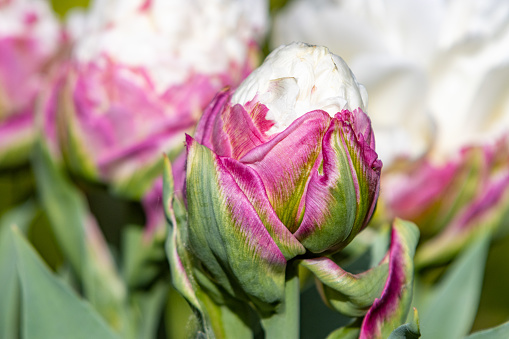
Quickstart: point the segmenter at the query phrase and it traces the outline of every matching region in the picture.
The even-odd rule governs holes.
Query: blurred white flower
[[[212,75],[227,72],[232,64],[243,64],[248,57],[250,42],[260,41],[264,36],[267,23],[267,3],[263,0],[190,0],[186,1],[164,0],[119,0],[115,1],[95,0],[89,13],[77,12],[72,13],[69,18],[69,29],[78,41],[74,53],[77,60],[82,63],[90,62],[106,55],[114,62],[133,67],[143,66],[159,92],[165,91],[169,86],[185,82],[193,74]]]
[[[377,150],[386,165],[399,155],[417,157],[432,146],[436,156],[443,156],[468,143],[486,142],[509,130],[509,1],[500,0],[295,0],[275,17],[272,39],[273,46],[297,40],[328,46],[332,52],[342,56],[356,75],[359,82],[366,86],[370,97],[369,111],[377,139]]]

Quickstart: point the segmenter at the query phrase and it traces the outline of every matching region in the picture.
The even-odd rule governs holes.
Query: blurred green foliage
[[[31,168],[27,164],[17,167],[0,170],[0,216],[12,208],[27,200],[32,194],[34,190],[35,180]]]
[[[285,6],[288,3],[292,1],[293,0],[270,0],[270,2],[269,7],[271,12],[278,10]]]
[[[509,271],[508,267],[509,249],[509,236],[505,236],[503,239],[499,239],[494,241],[489,251],[480,303],[476,319],[473,326],[473,332],[492,327],[501,324],[509,319]]]
[[[69,9],[79,7],[87,7],[90,1],[88,0],[50,0],[52,6],[56,13],[57,13],[62,17],[66,14]]]
[[[87,7],[91,0],[48,0],[51,2],[52,6],[57,13],[61,16],[65,15],[69,9],[77,7]],[[285,6],[285,5],[292,0],[270,0],[269,7],[271,12],[278,10]]]

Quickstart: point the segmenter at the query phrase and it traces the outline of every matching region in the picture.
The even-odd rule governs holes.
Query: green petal
[[[91,180],[98,180],[99,172],[94,162],[93,157],[83,143],[84,138],[80,138],[81,133],[76,120],[76,110],[73,102],[72,83],[73,79],[69,79],[62,84],[58,94],[57,116],[56,121],[58,132],[59,146],[66,162],[68,166],[72,171],[81,175]]]
[[[171,272],[173,285],[192,307],[198,321],[197,331],[204,333],[207,338],[251,338],[253,334],[250,327],[246,325],[246,311],[247,305],[242,305],[223,298],[222,293],[208,278],[195,268],[196,263],[184,245],[187,241],[187,233],[185,215],[185,209],[179,200],[174,199],[174,186],[170,160],[166,156],[164,160],[163,185],[163,193],[164,207],[169,227],[166,250]],[[212,296],[222,300],[224,304],[217,304]],[[199,282],[206,287],[200,286]],[[203,288],[207,289],[206,293]]]
[[[186,192],[188,208],[188,233],[189,247],[194,255],[198,258],[212,279],[233,296],[242,299],[246,296],[258,305],[274,305],[280,302],[284,294],[284,277],[286,261],[252,206],[228,172],[224,168],[217,157],[211,150],[188,137],[188,149],[186,183]]]

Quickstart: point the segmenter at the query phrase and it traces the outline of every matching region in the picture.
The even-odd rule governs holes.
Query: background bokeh
[[[494,240],[490,248],[486,265],[479,307],[472,332],[501,324],[509,319],[509,239],[509,235]],[[73,181],[85,194],[90,207],[114,253],[118,253],[122,245],[122,231],[125,225],[142,225],[146,222],[140,202],[111,195],[106,185],[91,182],[73,176]],[[315,288],[311,286],[303,293],[301,303],[301,332],[302,338],[323,338],[334,329],[347,323],[349,319],[342,317],[325,306],[321,300]],[[18,205],[33,196],[35,185],[34,174],[29,164],[0,170],[0,217],[13,207]],[[27,235],[30,241],[52,269],[57,270],[63,262],[63,257],[44,211],[39,209]],[[165,321],[160,325],[159,338],[183,338],[185,333],[190,310],[186,303],[175,290],[169,293],[166,308]],[[50,0],[54,9],[62,19],[68,11],[77,7],[87,7],[89,0]],[[270,11],[274,14],[290,1],[285,0],[270,0]],[[264,55],[270,52],[270,40],[264,43]],[[358,263],[353,269],[362,270],[362,263]],[[439,276],[441,272],[431,272],[429,276]],[[369,257],[364,261],[369,263]]]

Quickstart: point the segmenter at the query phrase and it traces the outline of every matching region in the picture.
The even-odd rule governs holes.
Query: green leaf
[[[149,283],[155,279],[160,272],[160,264],[165,261],[164,242],[164,238],[162,239],[156,234],[150,237],[146,237],[145,231],[142,227],[136,226],[128,226],[122,234],[122,252],[123,256],[122,265],[122,274],[124,279],[129,287],[138,287]]]
[[[484,268],[487,256],[487,251],[490,239],[488,235],[484,234],[461,254],[452,265],[442,280],[427,299],[426,305],[417,306],[421,314],[421,329],[423,338],[442,339],[449,339],[462,338],[469,332],[475,317],[479,301],[483,278]]]
[[[82,300],[70,289],[51,273],[28,243],[22,236],[18,230],[13,229],[10,234],[15,247],[16,261],[22,288],[22,313],[23,333],[25,339],[57,339],[61,338],[86,339],[90,338],[107,339],[118,338],[93,308],[86,302]]]
[[[387,338],[393,330],[403,324],[407,319],[412,300],[413,292],[414,270],[413,261],[415,250],[419,237],[419,231],[416,225],[410,222],[396,218],[393,223],[393,228],[391,234],[391,243],[389,251],[389,275],[382,294],[379,299],[377,298],[364,318],[361,329],[360,338]]]
[[[63,175],[61,171],[52,160],[46,147],[39,141],[35,147],[33,162],[34,171],[39,191],[39,198],[47,214],[55,234],[64,253],[80,277],[84,268],[85,248],[83,240],[85,236],[83,223],[87,220],[86,209],[86,204],[84,198],[75,191]]]
[[[358,339],[360,330],[357,328],[343,327],[334,331],[326,337],[328,338],[326,339]]]
[[[181,245],[186,237],[184,224],[187,220],[184,220],[184,211],[178,200],[174,200],[174,185],[171,164],[168,158],[164,157],[163,184],[163,202],[166,216],[169,226],[166,243],[166,255],[169,262],[173,285],[184,297],[189,302],[191,306],[202,312],[200,303],[196,296],[196,291],[198,287],[193,277],[191,259],[185,247]]]
[[[28,201],[22,205],[15,208],[4,214],[0,220],[0,230],[1,240],[4,237],[4,233],[7,234],[9,227],[14,225],[23,232],[26,232],[30,223],[33,219],[36,213],[36,206],[33,201]]]
[[[135,331],[128,312],[126,286],[119,276],[110,252],[96,221],[90,213],[84,196],[71,184],[62,171],[53,161],[43,140],[39,140],[34,151],[33,164],[40,200],[48,216],[52,229],[65,256],[69,260],[74,271],[82,283],[85,296],[114,329],[130,337]]]
[[[408,323],[398,327],[397,329],[392,332],[388,338],[389,339],[415,339],[420,338],[420,335],[417,328],[417,333],[414,326],[416,325],[409,323]]]
[[[411,297],[411,290],[405,287],[412,284],[413,266],[412,260],[419,235],[417,227],[411,223],[398,219],[394,221],[393,237],[395,242],[386,256],[378,265],[362,273],[353,274],[343,269],[332,260],[325,257],[303,260],[302,265],[314,273],[318,281],[318,286],[325,301],[332,308],[345,315],[355,317],[363,316],[369,310],[376,298],[380,298],[385,287],[389,272],[389,265],[396,267],[404,273],[405,278],[398,287],[402,290],[400,296],[402,305],[406,305],[406,300]],[[396,313],[404,313],[405,318],[408,307],[402,306],[401,310],[392,309],[395,313],[390,316],[397,322],[399,318]],[[391,260],[389,254],[395,256]],[[395,261],[392,264],[389,260]]]
[[[157,329],[159,322],[162,309],[167,298],[168,286],[166,282],[158,282],[150,291],[137,293],[132,298],[133,303],[139,311],[139,320],[137,336],[138,339],[152,338],[156,338]]]
[[[191,260],[185,246],[182,246],[183,238],[186,238],[184,223],[186,223],[184,208],[180,205],[178,200],[174,200],[174,185],[171,164],[167,156],[164,157],[163,180],[163,204],[168,225],[166,245],[166,255],[169,261],[173,287],[187,300],[197,318],[196,330],[206,334],[204,336],[212,338],[214,335],[210,318],[213,314],[208,315],[205,310],[205,305],[198,299],[197,295],[201,290],[193,276]]]
[[[509,338],[509,322],[508,322],[496,327],[474,333],[465,338],[466,339],[505,339]]]
[[[317,286],[320,292],[328,306],[345,315],[354,317],[363,316],[367,311],[377,297],[381,295],[384,286],[388,275],[388,256],[377,266],[367,271],[360,274],[352,274],[344,270],[329,259],[325,257],[302,260],[302,265],[314,273],[317,279]]]
[[[19,285],[15,262],[13,259],[15,256],[15,247],[10,237],[9,232],[11,226],[15,225],[21,230],[26,231],[30,222],[35,214],[35,206],[31,201],[5,214],[0,221],[0,285],[2,288],[2,295],[0,298],[0,338],[17,338],[19,329],[18,319],[19,309]]]

